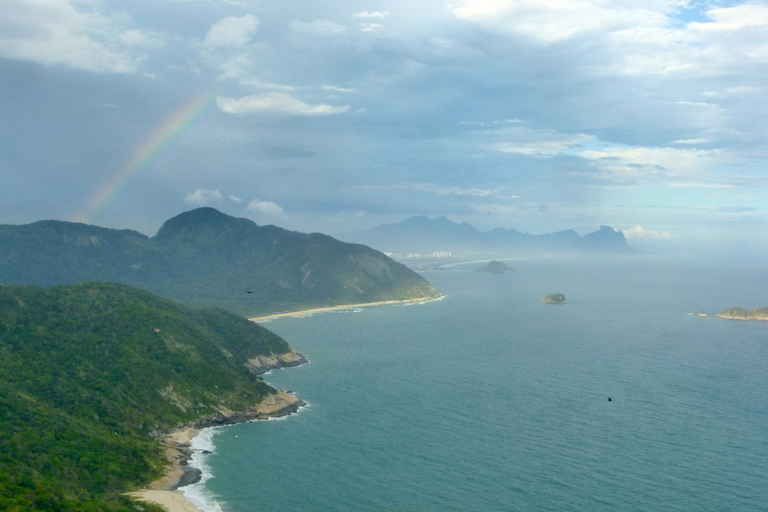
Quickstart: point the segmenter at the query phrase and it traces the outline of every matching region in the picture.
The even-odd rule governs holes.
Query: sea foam
[[[222,508],[215,498],[216,498],[208,489],[205,483],[213,477],[207,462],[207,458],[215,451],[215,445],[212,439],[221,432],[222,427],[209,427],[201,430],[199,434],[192,440],[191,445],[193,453],[188,466],[201,470],[201,478],[198,482],[178,489],[184,493],[186,499],[203,512],[223,512]]]

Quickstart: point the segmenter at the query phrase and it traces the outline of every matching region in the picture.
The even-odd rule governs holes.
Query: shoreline
[[[222,410],[218,418],[202,418],[192,425],[184,425],[163,435],[161,442],[165,449],[165,455],[171,466],[161,478],[149,484],[147,488],[125,493],[141,501],[150,502],[164,507],[170,512],[204,512],[188,500],[181,488],[197,482],[201,479],[201,471],[197,468],[190,466],[189,462],[195,452],[192,448],[192,440],[199,435],[202,429],[219,426],[242,423],[255,420],[265,420],[287,416],[293,414],[308,404],[294,395],[278,390],[277,393],[267,396],[251,410],[243,412],[237,412]]]
[[[338,311],[366,307],[393,304],[419,303],[442,299],[445,295],[439,295],[435,297],[411,299],[393,300],[362,303],[323,307],[264,315],[252,317],[248,317],[248,320],[258,323],[272,320],[277,318],[303,316],[303,315],[333,311]]]

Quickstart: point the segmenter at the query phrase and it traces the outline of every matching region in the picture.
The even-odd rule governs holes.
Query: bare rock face
[[[299,366],[308,362],[306,357],[292,349],[291,351],[281,354],[274,354],[270,356],[257,356],[248,360],[246,366],[255,374],[260,375],[274,369]]]

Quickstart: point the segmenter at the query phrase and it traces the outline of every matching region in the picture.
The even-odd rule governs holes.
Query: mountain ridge
[[[20,226],[0,225],[0,284],[38,285],[71,284],[86,281],[104,281],[124,283],[194,306],[218,306],[248,316],[322,306],[435,297],[437,293],[424,278],[381,253],[363,245],[346,243],[319,233],[306,234],[271,226],[259,226],[249,219],[232,217],[212,208],[197,208],[168,219],[152,238],[132,230],[119,230],[62,221],[42,221]]]
[[[489,231],[480,231],[466,222],[456,223],[443,216],[431,219],[425,216],[415,216],[397,223],[381,225],[367,230],[349,234],[344,238],[354,242],[363,243],[389,253],[411,253],[430,254],[436,252],[449,252],[467,255],[485,254],[489,255],[510,254],[606,252],[621,254],[630,254],[639,252],[627,244],[624,234],[607,226],[601,226],[597,231],[580,236],[572,229],[539,235],[534,235],[511,229],[496,228]]]

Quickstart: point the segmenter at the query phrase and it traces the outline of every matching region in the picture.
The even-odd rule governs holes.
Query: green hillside
[[[61,221],[44,221],[22,226],[0,226],[0,284],[32,284],[44,286],[92,281],[107,281],[124,283],[196,306],[218,306],[246,316],[315,307],[367,302],[435,297],[437,293],[424,278],[379,252],[362,245],[344,243],[322,234],[303,234],[272,226],[259,226],[247,219],[234,218],[211,208],[200,208],[182,214],[167,221],[153,239],[129,230],[117,230]]]
[[[244,366],[252,356],[288,353],[290,347],[277,335],[236,315],[217,309],[195,310],[119,284],[88,283],[46,288],[27,286],[0,286],[0,511],[54,510],[59,511],[113,510],[136,511],[134,505],[120,493],[139,487],[160,476],[166,464],[156,437],[165,430],[206,417],[220,417],[219,409],[246,411],[275,391]],[[149,505],[141,504],[147,510],[156,510]]]

